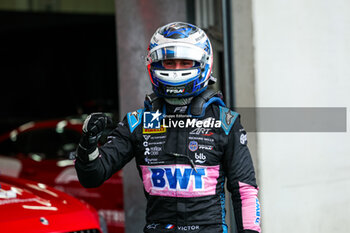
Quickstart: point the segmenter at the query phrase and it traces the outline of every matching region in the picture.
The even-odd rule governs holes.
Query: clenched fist
[[[77,149],[77,158],[84,162],[88,162],[94,159],[98,156],[98,151],[97,149],[98,141],[100,138],[104,129],[105,129],[107,125],[112,123],[111,118],[107,116],[103,113],[93,113],[87,117],[84,122],[83,127],[83,133],[79,145]]]

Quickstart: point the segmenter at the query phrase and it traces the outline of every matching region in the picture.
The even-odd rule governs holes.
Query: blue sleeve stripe
[[[228,230],[227,225],[225,219],[226,214],[225,205],[225,194],[224,187],[225,179],[222,183],[221,187],[220,200],[222,212],[222,221],[223,233],[228,233]]]

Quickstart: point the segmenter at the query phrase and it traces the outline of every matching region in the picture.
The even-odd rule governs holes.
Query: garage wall
[[[350,2],[346,0],[297,0],[291,1],[269,0],[261,1],[253,0],[253,14],[255,58],[256,106],[262,107],[350,107],[350,70],[349,66],[350,56]],[[283,132],[278,133],[260,132],[258,136],[258,147],[262,210],[263,231],[271,233],[285,232],[292,233],[309,233],[350,232],[350,226],[347,222],[350,205],[350,136],[348,132],[319,133],[301,132],[297,133]],[[265,124],[258,115],[258,127]]]
[[[126,113],[143,107],[144,98],[146,93],[151,93],[151,84],[148,76],[144,58],[145,58],[149,41],[157,28],[168,23],[176,21],[186,21],[186,2],[183,0],[179,1],[165,0],[160,1],[158,0],[115,0],[116,12],[117,45],[118,63],[118,74],[120,103],[120,117],[123,117]],[[145,224],[145,217],[146,201],[144,194],[143,185],[137,171],[134,159],[123,168],[124,201],[125,219],[125,233],[141,232]]]
[[[50,12],[71,13],[94,14],[108,14],[113,15],[115,10],[114,5],[114,0],[98,0],[100,1],[92,0],[39,0],[0,0],[0,9],[8,11],[19,11],[42,12]]]

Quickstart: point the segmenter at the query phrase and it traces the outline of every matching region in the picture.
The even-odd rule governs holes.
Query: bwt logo
[[[260,210],[260,204],[258,198],[256,198],[256,215],[255,224],[258,225],[260,224],[260,219],[261,215]]]
[[[206,168],[197,168],[197,172],[191,168],[163,168],[151,168],[151,179],[153,187],[161,189],[165,188],[169,188],[171,190],[188,190],[190,182],[193,182],[195,190],[203,190],[203,179],[206,175]]]
[[[160,116],[163,114],[159,113],[159,110],[156,111],[158,112],[144,112],[144,123],[143,128],[148,129],[157,129],[161,128]]]

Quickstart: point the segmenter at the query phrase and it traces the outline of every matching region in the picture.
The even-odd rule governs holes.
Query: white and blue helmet
[[[213,54],[210,41],[205,32],[201,29],[191,24],[180,22],[174,22],[158,28],[152,37],[148,48],[148,52],[146,62],[154,92],[159,96],[168,98],[175,97],[188,97],[198,95],[207,88],[211,73],[213,62]],[[165,69],[161,61],[168,59],[185,59],[194,61],[194,66],[187,69]]]

